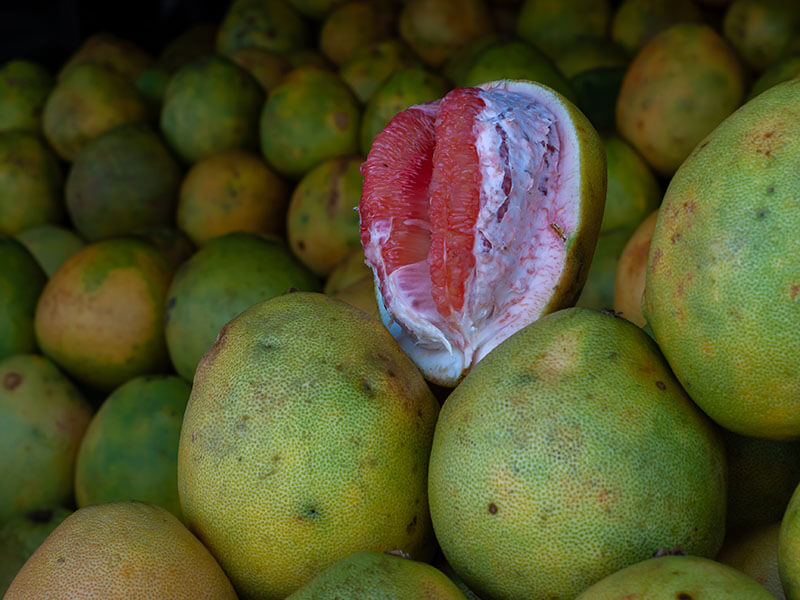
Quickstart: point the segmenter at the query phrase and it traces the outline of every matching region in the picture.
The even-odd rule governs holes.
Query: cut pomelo
[[[470,88],[456,88],[439,100],[411,107],[396,115],[374,141],[362,169],[364,182],[360,206],[361,236],[367,264],[373,269],[382,319],[400,345],[430,381],[452,386],[479,360],[510,335],[545,314],[574,303],[584,283],[599,231],[606,194],[606,158],[600,138],[586,117],[564,97],[549,88],[529,81],[501,80]]]

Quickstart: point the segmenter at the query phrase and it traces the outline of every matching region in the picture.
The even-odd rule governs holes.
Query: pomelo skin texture
[[[582,593],[577,600],[618,600],[622,599],[673,600],[775,600],[771,594],[752,578],[728,566],[707,558],[695,556],[662,556],[643,561],[611,575]]]
[[[663,548],[681,547],[686,553],[713,557],[723,542],[725,513],[725,456],[716,428],[691,402],[672,375],[653,341],[639,328],[625,320],[590,309],[571,307],[543,317],[501,343],[465,377],[445,401],[436,427],[429,468],[429,503],[437,539],[452,569],[481,597],[526,600],[569,598],[618,569],[650,557]]]
[[[33,554],[14,579],[4,600],[68,600],[111,599],[164,600],[236,600],[236,595],[224,572],[205,547],[166,509],[144,502],[125,501],[100,504],[79,509],[64,520]]]
[[[433,558],[433,535],[427,503],[427,463],[439,405],[413,363],[400,350],[379,320],[345,303],[317,293],[293,292],[256,304],[226,325],[199,365],[183,424],[178,459],[179,494],[186,522],[223,565],[242,599],[279,600],[298,590],[323,569],[354,552],[401,550],[417,561]]]
[[[724,545],[716,559],[722,563],[728,565],[753,578],[757,581],[779,600],[784,600],[785,596],[780,579],[777,560],[780,528],[780,522],[775,522],[767,525],[758,527],[736,535],[728,535]]]
[[[91,419],[91,407],[73,384],[51,361],[35,354],[19,354],[0,360],[0,451],[3,457],[0,468],[0,525],[12,517],[35,509],[71,504],[73,492],[73,473],[76,455],[82,437]]]
[[[388,553],[366,552],[357,552],[336,563],[321,573],[305,586],[290,596],[287,600],[396,600],[465,600],[464,596],[457,586],[443,573],[431,565]]]
[[[364,181],[360,210],[362,243],[368,265],[373,269],[385,325],[430,381],[451,387],[476,363],[505,338],[542,315],[574,303],[584,283],[597,240],[606,194],[606,161],[602,142],[591,124],[577,108],[552,89],[529,81],[499,80],[474,88],[457,88],[440,100],[414,106],[396,115],[375,140],[362,169]]]
[[[701,142],[671,180],[660,210],[649,252],[643,313],[674,373],[695,403],[723,427],[744,435],[780,440],[800,438],[800,293],[800,212],[797,208],[800,180],[797,175],[800,153],[800,79],[776,85],[740,108]]]

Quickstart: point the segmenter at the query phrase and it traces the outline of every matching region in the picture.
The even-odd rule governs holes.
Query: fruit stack
[[[800,2],[783,0],[233,0],[220,23],[193,25],[155,57],[110,31],[92,34],[54,74],[23,56],[0,66],[0,568],[0,594],[6,599],[132,598],[601,600],[800,599],[800,346]]]

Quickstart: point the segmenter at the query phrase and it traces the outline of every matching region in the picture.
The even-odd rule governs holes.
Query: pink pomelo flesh
[[[578,226],[581,179],[564,166],[577,163],[577,138],[564,129],[572,124],[566,108],[545,88],[519,82],[495,82],[476,88],[456,88],[440,100],[412,107],[398,114],[375,139],[362,169],[364,183],[360,207],[361,237],[368,265],[373,269],[383,319],[392,334],[430,380],[450,386],[499,343],[543,314],[547,308],[566,264],[571,237]]]

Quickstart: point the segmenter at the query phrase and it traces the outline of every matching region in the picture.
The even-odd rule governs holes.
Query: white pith
[[[481,179],[480,208],[475,228],[473,253],[477,263],[465,286],[464,306],[455,317],[446,319],[437,310],[431,291],[428,260],[398,268],[387,276],[378,250],[391,233],[391,221],[377,220],[370,227],[370,248],[364,248],[368,263],[374,270],[381,318],[404,351],[413,359],[429,380],[448,385],[454,384],[465,372],[510,335],[539,317],[550,299],[565,266],[567,243],[577,227],[580,182],[578,173],[567,172],[559,165],[575,165],[578,144],[563,100],[545,87],[521,82],[498,82],[482,85],[485,105],[474,126]],[[508,150],[508,163],[503,162],[499,149],[504,137]],[[508,197],[503,190],[503,180],[508,173],[512,183]],[[505,202],[507,209],[500,221],[497,214]]]

